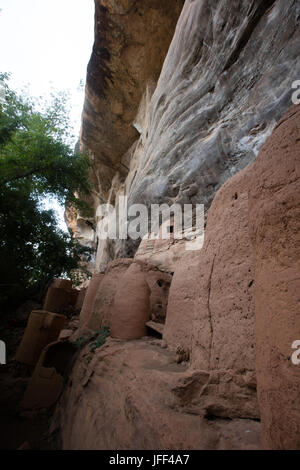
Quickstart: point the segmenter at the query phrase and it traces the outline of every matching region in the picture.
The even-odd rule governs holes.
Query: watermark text
[[[0,365],[5,365],[6,363],[6,346],[4,341],[0,340]]]

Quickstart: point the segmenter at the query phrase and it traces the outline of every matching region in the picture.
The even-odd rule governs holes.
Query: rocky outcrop
[[[208,208],[217,189],[230,177],[255,159],[260,148],[285,110],[290,106],[292,82],[300,76],[298,53],[300,45],[299,6],[292,0],[272,0],[238,1],[233,4],[231,0],[215,1],[193,1],[187,0],[184,6],[150,106],[149,125],[143,136],[145,140],[144,149],[129,196],[130,201],[148,204],[156,202],[200,202]]]
[[[299,294],[300,290],[300,119],[300,108],[295,106],[278,123],[271,137],[264,146],[252,169],[250,185],[249,218],[255,258],[256,348],[256,367],[258,386],[258,395],[262,419],[263,446],[268,449],[300,449],[300,411],[299,396],[300,384],[299,365],[292,363],[293,343],[300,338]]]
[[[192,398],[206,378],[205,374],[197,373],[197,386],[190,386],[191,380],[186,371],[186,365],[176,364],[175,355],[159,346],[160,340],[149,339],[127,342],[108,339],[103,347],[96,351],[92,360],[88,365],[85,359],[86,350],[82,350],[81,357],[76,363],[71,378],[73,386],[68,386],[61,400],[52,426],[53,430],[61,425],[63,449],[117,449],[121,450],[152,449],[184,450],[195,449],[260,449],[260,422],[244,419],[225,420],[219,419],[210,420],[194,413],[184,413],[183,408]]]
[[[291,0],[272,0],[236,1],[186,0],[173,37],[175,25],[182,6],[182,1],[161,1],[126,2],[127,7],[117,7],[117,2],[96,0],[96,35],[93,53],[88,70],[86,96],[81,141],[90,154],[93,165],[92,178],[96,185],[93,200],[95,212],[100,203],[107,202],[117,207],[118,195],[127,195],[130,204],[135,203],[202,203],[207,211],[216,192],[225,181],[255,159],[261,146],[271,133],[277,121],[291,104],[292,82],[300,77],[298,54],[300,45],[299,4]],[[104,271],[109,261],[116,257],[133,257],[138,247],[138,242],[99,240],[96,270]],[[97,240],[99,219],[95,216],[94,223],[88,225],[94,234],[94,245]],[[170,265],[169,254],[164,251],[164,265]],[[176,260],[179,246],[171,246]],[[81,218],[79,225],[85,224]]]
[[[96,40],[89,68],[81,141],[90,154],[94,171],[95,239],[113,215],[106,216],[96,210],[100,203],[107,202],[118,212],[117,196],[127,195],[130,203],[205,204],[207,219],[204,246],[200,251],[185,253],[184,244],[170,240],[157,242],[144,238],[136,252],[139,241],[99,239],[95,269],[105,273],[85,322],[87,328],[95,330],[110,326],[112,335],[101,348],[85,346],[78,359],[57,410],[55,423],[61,428],[63,447],[69,449],[247,449],[260,447],[261,416],[264,448],[299,448],[298,372],[290,359],[298,328],[297,307],[298,251],[297,238],[299,211],[299,111],[295,107],[276,125],[277,121],[290,106],[293,81],[299,78],[300,18],[299,3],[291,0],[215,1],[186,0],[157,84],[156,80],[163,59],[157,49],[166,51],[182,2],[146,2],[101,0],[96,2]],[[148,59],[149,36],[154,18],[158,29],[153,41],[153,55]],[[139,34],[142,44],[132,48],[132,42]],[[169,292],[170,273],[174,274]]]
[[[107,201],[113,178],[117,172],[124,176],[128,174],[128,166],[122,158],[138,138],[139,127],[136,123],[137,130],[133,125],[141,101],[147,85],[157,81],[183,4],[183,0],[143,0],[143,2],[132,0],[117,2],[113,0],[96,0],[95,25],[95,41],[91,58],[88,66],[86,96],[84,108],[81,141],[91,154],[95,167],[94,179],[98,184],[97,190],[101,199]]]

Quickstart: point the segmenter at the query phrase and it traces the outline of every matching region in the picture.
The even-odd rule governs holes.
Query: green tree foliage
[[[70,133],[66,110],[66,96],[62,94],[53,95],[51,104],[39,104],[38,110],[34,101],[24,95],[20,96],[9,88],[7,74],[0,74],[0,307],[12,309],[27,297],[35,294],[41,290],[52,277],[68,274],[77,267],[82,256],[88,256],[88,250],[78,245],[72,237],[58,228],[56,219],[52,210],[46,210],[41,203],[43,199],[55,196],[61,204],[73,206],[87,215],[90,209],[83,199],[91,190],[89,179],[89,162],[86,156],[73,151],[70,141]]]

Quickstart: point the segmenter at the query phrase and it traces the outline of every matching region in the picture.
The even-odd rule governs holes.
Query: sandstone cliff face
[[[156,201],[165,200],[182,202],[189,200],[209,205],[218,187],[235,173],[255,159],[261,145],[271,133],[274,126],[285,110],[290,106],[291,82],[299,77],[300,68],[298,57],[300,41],[298,8],[295,2],[283,0],[231,1],[188,1],[185,4],[156,89],[151,101],[149,123],[143,156],[130,192],[130,200]]]
[[[88,66],[86,97],[83,114],[82,142],[89,151],[95,163],[95,179],[98,183],[97,189],[100,199],[107,201],[113,178],[118,171],[123,178],[128,172],[127,162],[122,161],[123,157],[138,137],[138,131],[133,124],[136,117],[139,105],[147,86],[157,81],[183,4],[183,0],[145,0],[141,1],[131,0],[122,1],[106,0],[95,0],[95,42],[90,62]]]
[[[81,142],[88,151],[94,164],[93,179],[97,185],[94,200],[95,212],[98,205],[105,201],[115,204],[118,194],[127,194],[130,203],[139,202],[148,205],[152,203],[203,203],[207,211],[218,188],[230,177],[255,159],[260,148],[285,110],[291,105],[292,83],[300,77],[298,54],[300,46],[299,3],[292,0],[217,1],[205,0],[186,0],[174,33],[175,26],[182,7],[182,1],[130,1],[122,3],[96,0],[95,46],[88,70],[86,96],[83,120]],[[115,243],[99,241],[96,270],[104,271],[109,261],[117,257],[133,256],[139,244],[122,242]],[[96,216],[95,228],[99,222]]]
[[[277,121],[291,105],[292,82],[300,77],[299,51],[300,47],[300,4],[291,0],[243,1],[186,0],[157,84],[157,79],[182,6],[182,2],[144,2],[103,0],[96,2],[96,41],[88,73],[87,94],[82,126],[82,142],[89,151],[94,164],[94,177],[98,184],[94,199],[95,209],[103,200],[117,206],[117,195],[127,195],[130,202],[204,203],[208,212],[204,246],[200,251],[185,253],[184,244],[162,243],[151,246],[143,241],[133,259],[138,244],[125,242],[99,241],[95,270],[105,273],[88,311],[82,311],[83,326],[93,330],[111,325],[113,337],[91,355],[87,345],[81,352],[57,410],[54,425],[60,427],[64,449],[256,449],[261,447],[261,417],[264,448],[299,448],[298,370],[290,361],[292,343],[299,333],[298,263],[299,175],[299,110],[294,106],[276,126]],[[161,339],[152,337],[145,325],[150,315]],[[154,55],[147,61],[151,38],[154,42]],[[135,327],[138,319],[138,334],[131,336],[126,329]],[[107,222],[95,214],[95,227]]]

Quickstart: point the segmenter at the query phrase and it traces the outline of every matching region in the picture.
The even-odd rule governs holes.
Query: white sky
[[[74,135],[79,135],[81,113],[83,105],[84,91],[79,86],[81,80],[85,83],[87,65],[92,51],[94,36],[94,0],[0,0],[0,72],[12,72],[11,87],[15,89],[20,89],[27,85],[31,96],[43,96],[48,97],[52,87],[57,90],[68,90],[71,94],[71,118],[74,125]]]

